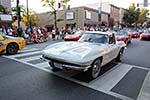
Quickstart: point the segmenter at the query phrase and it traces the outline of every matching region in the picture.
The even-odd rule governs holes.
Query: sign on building
[[[12,21],[12,16],[10,15],[1,14],[0,16],[0,20],[3,21]]]
[[[148,7],[148,0],[144,0],[144,4],[143,2],[144,6],[144,7]]]

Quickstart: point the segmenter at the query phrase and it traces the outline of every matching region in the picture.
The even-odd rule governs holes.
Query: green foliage
[[[111,16],[109,19],[109,26],[112,27],[113,27],[114,23],[114,20]]]
[[[58,21],[56,17],[57,17],[57,9],[59,8],[56,8],[56,5],[59,5],[55,3],[57,3],[56,0],[41,0],[41,1],[43,5],[43,7],[48,7],[50,10],[51,14],[49,15],[54,15],[54,23],[56,28],[57,26],[57,21]],[[69,0],[59,0],[60,3],[67,4],[67,2],[71,1]]]
[[[149,10],[145,9],[146,8],[141,8],[140,11],[139,19],[138,19],[137,23],[143,24],[147,19],[147,17],[146,17],[148,14]]]
[[[124,16],[123,19],[125,23],[130,24],[130,25],[134,23],[137,24],[143,24],[147,19],[147,17],[149,10],[148,10],[144,8],[136,8],[134,3],[130,5],[129,8],[125,14],[124,12]]]
[[[33,26],[37,26],[39,23],[39,19],[35,11],[31,9],[30,8],[29,13],[30,25]],[[22,21],[26,26],[28,22],[27,21],[27,8],[24,6],[20,6],[21,10],[20,9]],[[12,7],[12,11],[13,15],[17,15],[17,7]]]
[[[27,15],[26,7],[22,5],[20,7],[20,11],[22,16]],[[12,8],[12,13],[13,15],[17,15],[17,7],[12,7],[11,10]]]
[[[39,24],[39,19],[35,11],[31,9],[30,10],[29,14],[30,20],[30,25],[33,26],[38,26]],[[27,23],[26,22],[26,24],[27,24]]]
[[[125,23],[132,25],[133,23],[137,23],[136,22],[139,18],[140,13],[140,9],[135,7],[135,6],[136,5],[132,4],[127,11],[127,12],[124,13],[124,15],[123,19]]]
[[[6,8],[2,5],[0,5],[0,12],[5,13],[3,14],[8,14],[10,12],[6,10],[8,9]]]

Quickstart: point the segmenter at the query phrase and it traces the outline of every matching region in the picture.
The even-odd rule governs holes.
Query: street
[[[41,54],[41,50],[50,44],[54,43],[59,41],[49,41],[45,43],[30,45],[26,46],[26,48],[15,55],[4,55],[0,56],[0,100],[84,100],[82,99],[89,100],[140,100],[142,94],[141,91],[144,91],[144,85],[147,85],[145,80],[150,70],[150,52],[149,54],[150,46],[150,41],[142,41],[138,39],[132,39],[132,42],[127,47],[124,54],[123,61],[120,63],[112,62],[106,65],[102,69],[102,71],[100,76],[94,80],[90,80],[86,77],[84,73],[79,72],[75,71],[62,71],[52,72],[47,62],[41,60],[40,58]],[[144,99],[147,100],[149,99]]]

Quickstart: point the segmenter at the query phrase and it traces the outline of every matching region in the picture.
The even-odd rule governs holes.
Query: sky
[[[132,3],[141,3],[144,1],[142,0],[70,0],[70,3],[71,7],[85,6],[89,4],[96,3],[100,3],[102,1],[103,2],[107,2],[107,1],[111,3],[112,4],[116,5],[116,6],[124,8],[128,8],[128,6]],[[38,13],[40,13],[44,12],[49,11],[49,9],[44,7],[42,7],[42,3],[40,1],[42,0],[28,0],[29,4],[29,8],[31,8]],[[26,0],[20,0],[20,5],[25,5],[26,7]],[[15,1],[17,0],[13,0]]]

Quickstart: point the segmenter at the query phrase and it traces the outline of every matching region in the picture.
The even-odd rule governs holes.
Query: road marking
[[[138,97],[137,100],[150,100],[150,71],[149,71],[146,77],[140,92]]]
[[[150,68],[143,67],[139,66],[133,65],[130,64],[131,66],[137,68],[146,70],[150,71]],[[126,64],[126,65],[130,65],[128,64]],[[124,64],[126,63],[122,63]]]
[[[47,72],[51,73],[55,75],[63,78],[74,82],[82,85],[93,89],[99,91],[100,91],[113,96],[119,98],[126,100],[134,100],[130,98],[113,92],[111,91],[110,90],[125,76],[128,72],[129,71],[134,67],[147,70],[150,70],[149,68],[145,68],[138,66],[131,65],[125,64],[120,63],[96,79],[88,83],[83,82],[72,78],[72,76],[80,72],[76,71],[61,71],[55,72],[51,71],[51,67],[49,66],[48,62],[42,62],[34,64],[28,62],[31,61],[37,60],[39,59],[41,55],[41,51],[36,49],[32,49],[30,50],[26,50],[20,51],[23,53],[15,55],[3,56],[4,57],[20,62],[31,66]]]
[[[4,54],[4,57],[11,58],[19,57],[26,56],[30,55],[35,54],[41,53],[41,51],[34,51],[36,52],[23,53],[14,55],[10,55],[6,56]]]
[[[108,92],[122,79],[128,72],[129,71],[131,70],[132,66],[124,64],[119,64],[117,65],[113,68],[107,72],[102,75],[92,82],[90,82],[90,87],[95,88],[93,89],[99,90],[104,92]]]
[[[44,68],[45,68],[49,67],[50,69],[48,62],[44,62],[36,64],[36,66],[40,66]]]
[[[123,95],[121,95],[117,93],[110,91],[106,93],[115,97],[117,97],[124,100],[135,100],[131,98]],[[104,93],[105,93],[105,92],[104,91]]]
[[[19,51],[19,53],[20,53],[30,52],[35,51],[40,49],[34,48],[31,49],[25,48],[24,49]]]

